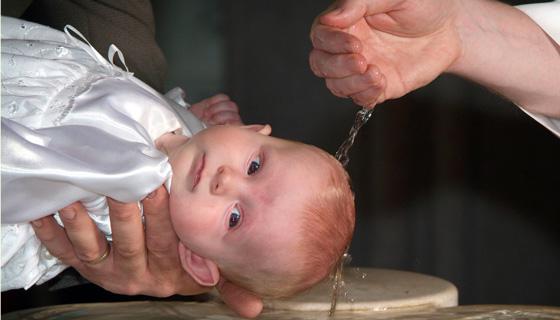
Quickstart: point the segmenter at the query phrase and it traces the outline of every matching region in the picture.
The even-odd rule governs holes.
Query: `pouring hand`
[[[448,68],[460,56],[461,46],[459,36],[454,26],[457,15],[458,2],[454,0],[441,1],[437,0],[416,1],[412,0],[341,0],[317,17],[311,29],[310,37],[313,47],[309,57],[310,66],[315,75],[325,79],[327,87],[335,96],[352,98],[354,102],[362,106],[372,106],[386,100],[400,97],[411,91],[427,84]]]

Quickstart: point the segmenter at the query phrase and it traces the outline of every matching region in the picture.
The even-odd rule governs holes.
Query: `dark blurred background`
[[[354,266],[407,270],[441,277],[455,284],[459,289],[460,304],[515,304],[560,305],[560,140],[512,104],[477,85],[450,75],[444,75],[429,85],[400,99],[378,105],[369,123],[362,129],[352,150],[348,168],[356,195],[357,211],[356,231],[350,251]],[[274,135],[313,144],[333,153],[346,136],[358,108],[349,101],[333,97],[322,80],[313,76],[308,66],[309,30],[314,17],[329,5],[331,1],[269,1],[170,0],[153,2],[158,40],[169,64],[166,88],[184,87],[192,103],[218,92],[226,92],[237,102],[246,123],[270,123]],[[27,291],[17,290],[2,294],[2,312],[41,305],[78,302],[141,299],[112,295],[90,285],[50,292],[48,283]],[[531,3],[536,1],[504,1],[511,4]]]

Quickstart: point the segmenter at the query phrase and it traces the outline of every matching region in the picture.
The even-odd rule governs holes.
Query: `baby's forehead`
[[[333,157],[326,152],[319,148],[311,145],[303,144],[299,144],[296,148],[296,152],[293,152],[293,159],[303,163],[301,164],[308,175],[316,175],[321,178],[325,178],[329,176],[329,172],[334,171],[337,161]],[[304,180],[305,176],[300,179]]]
[[[262,197],[263,202],[272,207],[284,207],[285,210],[293,209],[306,202],[316,193],[327,187],[331,177],[336,168],[336,160],[331,156],[319,148],[301,143],[288,141],[287,148],[281,148],[282,156],[276,156],[273,151],[268,162],[265,155],[263,167],[265,170],[269,169],[272,173],[266,175],[267,183],[269,188],[261,189],[256,196]],[[280,193],[271,198],[271,193],[275,190]],[[266,167],[272,165],[272,169]]]
[[[308,160],[309,161],[315,161],[326,164],[331,160],[332,156],[322,149],[312,145],[296,141],[280,139],[284,145],[284,148],[288,149],[292,157],[295,157]],[[276,138],[270,137],[274,139]]]

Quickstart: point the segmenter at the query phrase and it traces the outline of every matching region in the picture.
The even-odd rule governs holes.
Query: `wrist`
[[[558,90],[560,69],[560,61],[557,48],[543,30],[530,18],[518,9],[497,1],[483,0],[459,0],[460,4],[455,26],[460,40],[460,52],[459,56],[446,71],[474,81],[505,97],[516,104],[530,111],[547,115],[560,115],[558,104],[560,97]]]
[[[523,45],[525,41],[531,41],[528,31],[533,22],[517,9],[509,5],[493,0],[457,0],[457,13],[454,27],[459,37],[460,53],[457,59],[450,66],[447,71],[477,81],[480,76],[484,74],[479,68],[496,68],[496,64],[513,57],[507,50],[513,50]]]
[[[470,60],[472,60],[472,52],[475,48],[480,38],[484,36],[482,18],[478,14],[481,4],[485,0],[457,0],[456,13],[452,27],[456,32],[459,42],[459,54],[453,63],[449,66],[445,72],[463,76],[467,75],[469,71]]]

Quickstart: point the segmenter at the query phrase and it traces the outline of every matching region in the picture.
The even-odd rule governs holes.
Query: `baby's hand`
[[[236,125],[241,125],[243,124],[240,117],[238,107],[236,103],[230,100],[230,98],[226,95],[221,93],[194,104],[189,109],[201,120],[208,125],[221,125],[225,124]]]

